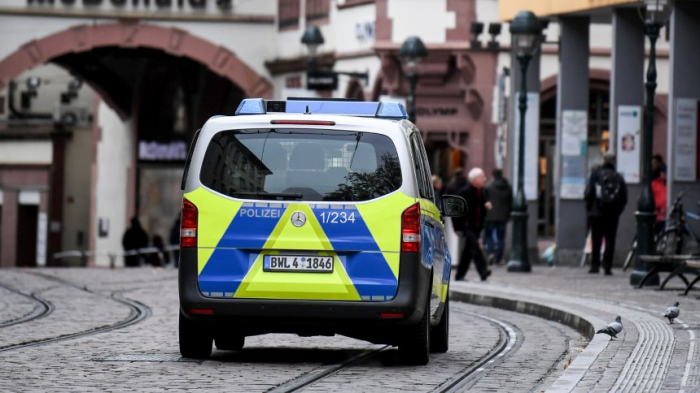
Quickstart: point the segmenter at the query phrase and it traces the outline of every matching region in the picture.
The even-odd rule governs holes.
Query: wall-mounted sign
[[[307,73],[307,89],[312,90],[336,90],[338,86],[338,77],[336,73],[325,71],[316,71]]]
[[[205,19],[214,17],[218,18],[232,16],[233,0],[3,0],[0,8],[3,12],[30,13],[42,12],[52,14],[67,14],[85,17],[128,17],[143,18],[154,17],[164,19],[176,19],[185,17],[191,19]]]
[[[356,37],[359,41],[372,40],[375,38],[375,24],[372,20],[372,22],[364,22],[356,23],[355,28],[355,33]]]
[[[458,113],[458,107],[416,107],[416,117],[424,117],[445,116],[456,116]]]
[[[561,183],[560,194],[562,199],[583,199],[587,180],[587,168],[586,164],[587,158],[587,112],[584,110],[563,110],[562,115],[561,136],[562,140],[561,147],[562,162],[561,167]]]
[[[152,141],[139,141],[139,160],[148,161],[184,161],[187,156],[187,143],[179,141],[164,143]]]
[[[695,99],[679,98],[676,100],[675,127],[674,169],[674,180],[679,181],[696,181],[697,175],[697,144],[698,122],[698,109],[699,101]]]
[[[616,168],[624,177],[627,184],[637,184],[640,180],[640,161],[641,139],[642,115],[642,110],[641,106],[619,106],[617,113],[617,133],[616,138],[617,152],[616,156],[617,163]]]

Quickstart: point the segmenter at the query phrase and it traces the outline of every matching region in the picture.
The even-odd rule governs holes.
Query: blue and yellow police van
[[[433,190],[429,165],[419,129],[406,119],[404,107],[397,103],[299,99],[275,101],[244,99],[233,116],[213,116],[195,136],[190,149],[183,178],[179,288],[180,304],[179,337],[180,351],[183,357],[206,358],[211,354],[213,342],[219,350],[240,350],[247,336],[274,333],[290,333],[306,336],[338,334],[398,347],[404,359],[413,364],[427,364],[430,352],[445,352],[448,348],[448,291],[451,265],[445,237],[444,217],[465,214],[467,206],[463,198],[444,195],[439,202]]]

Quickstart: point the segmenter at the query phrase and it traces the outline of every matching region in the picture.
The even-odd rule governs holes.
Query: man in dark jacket
[[[148,246],[148,236],[142,227],[137,217],[133,217],[131,221],[131,226],[125,233],[122,240],[123,247],[125,251],[134,251]],[[127,255],[125,258],[125,265],[128,267],[135,267],[140,265],[140,255]]]
[[[493,177],[485,186],[489,199],[492,205],[492,209],[487,212],[485,220],[484,229],[485,247],[490,260],[494,254],[494,236],[497,243],[495,253],[495,261],[499,264],[503,261],[503,256],[507,222],[509,221],[512,208],[512,189],[507,179],[503,177],[502,170],[498,169],[494,169],[492,173]]]
[[[491,272],[488,268],[485,259],[478,242],[479,236],[482,229],[486,213],[491,207],[486,190],[483,188],[486,182],[486,177],[483,171],[479,168],[474,168],[469,172],[468,179],[468,183],[455,194],[463,197],[467,201],[468,207],[467,215],[460,217],[454,218],[453,222],[456,234],[464,239],[465,244],[456,273],[455,280],[463,280],[467,272],[472,259],[473,258],[482,281],[484,281],[490,276]]]
[[[598,273],[601,265],[600,252],[601,243],[605,238],[605,249],[602,264],[605,275],[612,275],[612,266],[615,247],[616,234],[620,216],[627,203],[627,189],[623,177],[614,169],[615,156],[611,153],[606,153],[604,157],[604,163],[602,167],[592,172],[585,191],[585,196],[592,237],[592,261],[589,273]]]

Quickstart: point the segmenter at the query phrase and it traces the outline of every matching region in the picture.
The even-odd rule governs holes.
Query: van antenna
[[[309,112],[309,107],[307,104],[306,109],[306,110],[304,114],[311,114],[310,110]]]

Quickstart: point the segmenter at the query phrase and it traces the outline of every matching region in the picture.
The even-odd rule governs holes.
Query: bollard
[[[87,257],[87,253],[84,251],[80,251],[80,255],[81,267],[87,267],[88,263]]]
[[[116,254],[111,253],[109,254],[108,254],[110,266],[110,269],[114,269],[116,264]]]

